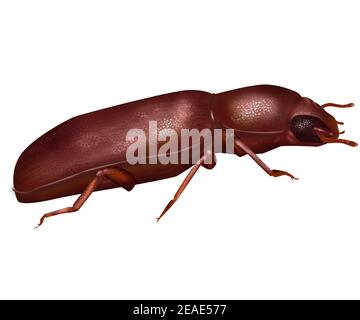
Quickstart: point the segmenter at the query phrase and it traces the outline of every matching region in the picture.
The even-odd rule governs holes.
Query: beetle
[[[173,177],[191,168],[174,197],[167,205],[157,220],[161,218],[178,199],[199,168],[204,167],[210,169],[216,165],[215,149],[208,149],[201,154],[199,160],[194,163],[161,164],[161,163],[130,164],[126,156],[130,144],[126,137],[129,130],[133,128],[146,129],[150,120],[156,120],[160,125],[159,129],[169,129],[178,134],[182,129],[213,130],[233,129],[234,153],[238,156],[248,155],[271,177],[287,176],[296,179],[293,175],[285,171],[270,169],[257,155],[281,146],[289,145],[306,146],[318,146],[328,143],[341,143],[351,146],[357,146],[356,142],[339,138],[340,133],[338,125],[343,123],[336,121],[334,117],[324,110],[325,107],[352,107],[352,103],[343,105],[328,103],[321,105],[289,89],[271,85],[255,85],[216,94],[192,90],[175,92],[127,103],[77,116],[66,121],[47,132],[26,148],[17,161],[14,172],[14,190],[18,201],[27,203],[48,200],[71,195],[81,194],[72,206],[42,215],[38,227],[47,217],[78,211],[93,192],[117,187],[121,187],[129,191],[137,184]],[[158,149],[163,145],[165,141],[156,141]],[[183,150],[178,148],[175,153],[180,154]],[[144,138],[150,138],[148,133]],[[149,147],[148,140],[145,145]]]

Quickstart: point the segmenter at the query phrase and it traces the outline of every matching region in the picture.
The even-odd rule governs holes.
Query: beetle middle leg
[[[273,177],[278,177],[283,175],[288,176],[292,179],[299,180],[291,174],[285,171],[272,169],[267,166],[247,145],[239,139],[235,138],[234,150],[236,155],[243,155],[242,151],[249,155],[267,174]]]
[[[207,169],[211,169],[215,167],[216,163],[216,159],[215,154],[210,151],[209,150],[206,154],[201,157],[197,163],[193,166],[175,194],[172,200],[171,199],[157,219],[156,217],[157,223],[174,204],[179,198],[183,191],[184,191],[191,180],[200,167],[202,166]],[[211,161],[206,161],[204,160],[209,159],[210,157]]]
[[[71,207],[68,207],[51,212],[44,214],[41,218],[39,224],[34,228],[36,228],[43,224],[44,220],[47,218],[57,215],[74,212],[78,211],[90,196],[96,189],[104,178],[106,178],[112,181],[125,189],[129,191],[134,187],[135,183],[135,179],[130,173],[125,170],[121,168],[115,167],[110,167],[98,171],[92,181],[88,185]]]

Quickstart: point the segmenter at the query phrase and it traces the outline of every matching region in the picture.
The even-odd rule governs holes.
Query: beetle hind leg
[[[87,186],[76,201],[74,203],[72,207],[68,207],[47,213],[42,216],[39,223],[35,228],[37,228],[42,225],[46,218],[62,214],[74,212],[78,211],[90,196],[96,189],[104,178],[106,178],[112,181],[125,189],[129,192],[135,185],[135,179],[130,173],[123,169],[115,167],[110,167],[98,171],[93,179]]]

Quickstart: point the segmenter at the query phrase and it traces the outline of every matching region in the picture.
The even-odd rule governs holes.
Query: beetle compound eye
[[[322,121],[318,118],[312,116],[304,115],[300,115],[294,117],[291,121],[290,126],[291,130],[298,140],[308,142],[317,142],[321,143],[322,142],[317,134],[314,130],[314,127],[328,129]]]

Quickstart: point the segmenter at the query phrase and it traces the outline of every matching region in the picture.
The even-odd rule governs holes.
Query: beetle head
[[[262,152],[281,145],[293,145],[318,146],[327,143],[344,143],[355,147],[357,143],[339,138],[340,133],[338,127],[339,122],[336,121],[334,117],[324,110],[325,107],[349,107],[353,104],[341,105],[330,103],[321,106],[310,99],[302,97],[294,91],[281,87],[269,85],[258,85],[221,93],[214,96],[214,100],[212,114],[214,122],[220,127],[234,129],[235,135],[239,138],[244,139],[254,147],[255,151]]]
[[[321,106],[310,99],[301,97],[291,111],[290,118],[289,130],[286,136],[286,139],[289,144],[296,145],[304,145],[317,146],[326,143],[343,143],[351,146],[355,146],[358,144],[349,140],[339,139],[339,135],[343,133],[339,131],[338,124],[344,124],[339,122],[330,114],[323,109],[330,106],[344,108],[353,106],[353,104],[340,105],[331,103],[328,103]]]

